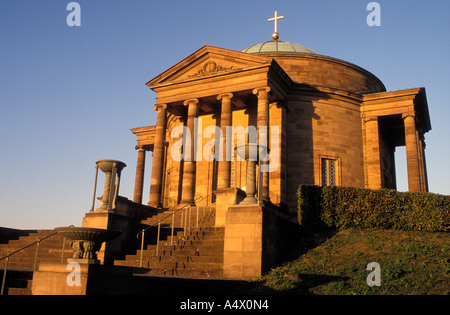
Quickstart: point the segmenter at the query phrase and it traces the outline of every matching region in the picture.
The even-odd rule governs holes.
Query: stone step
[[[179,261],[195,261],[197,260],[208,261],[208,259],[212,261],[223,261],[223,250],[203,251],[196,252],[195,250],[191,250],[187,251],[175,251],[171,253],[161,253],[157,256],[153,253],[145,252],[142,257],[142,261],[147,261],[151,260],[160,261],[174,260]],[[128,260],[140,261],[140,253],[136,254],[138,255],[128,256],[127,259]]]
[[[30,295],[32,294],[31,285],[30,288],[7,288],[6,294],[9,295],[16,295],[23,296],[21,295],[27,296],[25,295]],[[30,282],[32,282],[31,279]]]
[[[196,240],[186,241],[177,241],[172,243],[168,242],[161,242],[159,246],[160,251],[163,250],[180,250],[186,248],[194,248],[198,249],[202,248],[204,249],[208,249],[208,247],[219,248],[223,249],[223,241],[218,239],[216,240],[202,240],[194,241]],[[156,247],[156,245],[148,245],[148,246],[143,249],[145,250],[154,250]]]
[[[176,213],[177,209],[173,210],[168,210],[146,219],[141,221],[141,224],[146,225],[152,225],[158,223],[158,221],[164,219],[161,223],[161,225],[172,225],[172,216],[175,212],[174,222],[175,226],[180,227],[185,225],[185,221],[191,225],[195,225],[197,218],[197,211],[196,207],[192,207],[189,215],[189,210],[182,213],[182,211],[177,212]],[[204,212],[202,207],[200,207],[198,213],[199,224],[200,223],[204,225],[209,224],[213,225],[214,212],[214,208],[208,209],[206,208]],[[186,220],[186,212],[188,216]]]
[[[6,277],[4,295],[31,295],[31,288],[32,284],[33,272],[28,270],[8,269],[7,272]],[[0,273],[0,279],[3,279],[3,269]]]
[[[206,233],[202,234],[194,235],[174,235],[174,237],[168,236],[166,240],[163,241],[168,244],[173,240],[173,243],[191,242],[212,241],[223,240],[224,238],[224,234]]]
[[[143,274],[147,275],[178,276],[184,277],[185,276],[194,277],[192,276],[199,277],[223,277],[223,272],[222,268],[218,268],[209,270],[187,269],[183,269],[177,268],[173,269],[169,268],[155,268],[153,269],[149,269]]]
[[[142,252],[142,257],[146,258],[156,256],[201,256],[218,255],[222,255],[224,247],[223,243],[218,246],[187,246],[179,247],[175,246],[165,247],[160,247],[158,251],[158,255],[156,255],[156,246],[149,249],[144,249]],[[141,250],[137,250],[136,254],[127,255],[127,258],[137,257],[141,257]]]
[[[149,260],[147,268],[174,268],[193,269],[197,269],[206,270],[210,268],[217,268],[221,266],[222,266],[222,262],[218,262],[202,261],[198,262],[184,261],[175,261],[167,260],[165,261]]]

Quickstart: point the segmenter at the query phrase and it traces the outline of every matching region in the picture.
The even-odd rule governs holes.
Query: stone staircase
[[[175,215],[174,237],[172,241],[171,232],[172,214],[179,209],[168,209],[162,210],[141,221],[142,227],[149,227],[164,218],[168,217],[161,225],[161,234],[158,253],[156,255],[156,236],[157,226],[153,226],[145,232],[145,246],[142,254],[143,260],[142,267],[139,267],[141,254],[140,243],[138,248],[130,248],[130,254],[125,256],[125,260],[116,260],[113,265],[134,267],[134,274],[147,275],[198,277],[223,277],[224,228],[214,227],[215,219],[215,209],[210,207],[193,207],[182,215],[179,211]],[[73,252],[69,239],[65,241],[63,256],[63,250],[64,237],[57,234],[43,240],[42,239],[52,234],[55,230],[31,230],[16,238],[0,244],[0,258],[31,244],[41,239],[38,252],[37,268],[41,262],[60,262],[63,257],[63,261],[72,256]],[[7,295],[30,295],[33,275],[33,271],[36,252],[36,244],[9,257],[4,294]],[[0,286],[2,281],[6,259],[2,259],[0,263]],[[191,227],[184,230],[185,224]]]
[[[182,276],[211,277],[222,277],[223,271],[224,228],[214,227],[215,217],[214,209],[203,216],[203,209],[198,209],[200,218],[198,227],[196,223],[197,215],[197,208],[192,206],[190,216],[186,217],[184,215],[183,220],[190,221],[192,227],[185,230],[182,229],[182,222],[180,214],[176,214],[173,241],[171,235],[171,216],[165,221],[169,222],[161,224],[161,236],[157,252],[157,248],[155,231],[156,227],[152,227],[153,231],[145,232],[151,236],[145,238],[145,245],[142,254],[142,266],[140,266],[141,254],[141,250],[137,249],[135,254],[127,255],[124,260],[117,260],[114,264],[118,266],[131,266],[136,267],[136,273],[151,275]],[[141,223],[154,224],[159,220],[156,216]],[[168,211],[160,216],[162,218],[173,213],[173,211]]]
[[[31,294],[31,285],[36,254],[36,249],[37,245],[33,245],[11,256],[8,261],[8,267],[6,275],[5,288],[4,294],[13,295],[27,295]],[[59,235],[54,235],[41,241],[39,246],[37,262],[37,266],[42,262],[57,262],[61,261],[64,238]],[[54,230],[36,230],[22,236],[17,239],[13,239],[5,244],[0,244],[0,258],[29,245],[54,233]],[[70,246],[70,242],[66,239],[63,259],[73,256],[73,252]],[[3,278],[4,270],[6,259],[0,260],[0,285]]]

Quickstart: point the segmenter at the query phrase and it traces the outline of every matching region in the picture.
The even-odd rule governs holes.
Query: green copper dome
[[[264,43],[254,45],[242,50],[241,52],[249,53],[262,54],[277,54],[277,53],[281,54],[285,53],[288,54],[292,53],[307,54],[312,54],[316,55],[318,54],[314,51],[299,44],[295,44],[288,42],[276,40],[272,41],[268,41]]]

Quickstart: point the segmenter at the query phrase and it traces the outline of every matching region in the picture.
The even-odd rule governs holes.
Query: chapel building
[[[204,46],[148,82],[147,86],[157,94],[155,109],[157,113],[156,125],[130,129],[137,137],[138,155],[134,199],[136,203],[142,203],[144,176],[151,176],[150,198],[149,205],[156,207],[169,207],[192,202],[198,197],[214,194],[211,201],[224,210],[218,209],[216,223],[223,224],[227,204],[237,203],[237,197],[220,199],[221,193],[238,189],[241,193],[247,190],[247,164],[235,157],[234,150],[239,144],[252,142],[251,130],[261,131],[261,127],[268,127],[267,133],[257,133],[257,142],[268,147],[270,171],[261,173],[261,187],[258,198],[289,209],[294,214],[297,208],[296,192],[300,184],[347,186],[376,189],[383,188],[396,189],[396,177],[394,155],[397,146],[406,146],[406,151],[409,191],[420,192],[428,191],[424,136],[431,128],[425,88],[413,88],[388,92],[382,82],[372,73],[352,63],[320,54],[301,45],[279,40],[279,33],[274,33],[272,41],[254,45],[240,51],[208,46]],[[153,152],[151,175],[145,175],[145,158],[147,150]],[[228,125],[234,129],[227,133]],[[222,131],[222,138],[218,137],[218,131]]]

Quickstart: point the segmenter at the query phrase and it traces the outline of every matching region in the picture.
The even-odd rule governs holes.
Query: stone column
[[[256,182],[256,161],[247,160],[247,164],[246,183],[246,198],[239,204],[257,204],[258,200],[254,197],[257,191]]]
[[[157,117],[155,133],[152,167],[151,181],[150,194],[149,206],[158,207],[162,206],[161,200],[162,188],[163,177],[164,157],[164,153],[166,133],[166,128],[167,104],[161,104],[154,107],[157,111]]]
[[[143,186],[144,182],[145,163],[146,155],[146,151],[142,146],[138,148],[138,154],[136,170],[135,185],[134,191],[133,202],[138,203],[142,203]]]
[[[365,135],[365,148],[364,153],[365,157],[366,181],[366,187],[372,189],[381,189],[381,163],[380,154],[379,137],[379,133],[378,116],[372,116],[364,119]]]
[[[418,140],[415,118],[414,114],[404,114],[403,116],[405,128],[405,137],[406,149],[407,165],[408,179],[409,191],[414,192],[418,192],[423,191],[421,181],[421,175],[420,162]]]
[[[420,149],[419,154],[421,154],[422,159],[421,163],[422,171],[423,180],[422,178],[423,184],[423,188],[425,192],[428,192],[429,191],[428,182],[427,169],[426,162],[425,149],[426,145],[425,142],[425,138],[423,134],[421,134],[420,141]]]
[[[269,146],[269,97],[270,87],[264,87],[262,88],[258,88],[253,90],[253,94],[258,95],[257,116],[257,133],[258,145],[262,145],[268,148]],[[262,196],[263,200],[269,200],[269,173],[267,172],[262,173],[263,178],[262,185]],[[266,133],[261,133],[261,127],[266,127]],[[268,165],[268,161],[263,163]]]
[[[194,145],[195,141],[196,132],[195,131],[195,120],[198,116],[198,99],[192,99],[184,102],[184,105],[189,107],[188,108],[187,127],[190,132],[191,139],[190,140],[190,146],[183,148],[185,160],[184,161],[183,177],[182,198],[181,203],[193,203],[195,194],[196,174],[195,147]],[[190,153],[190,159],[186,159],[186,155],[188,149]]]
[[[226,145],[227,141],[227,135],[226,130],[228,126],[232,126],[232,105],[231,100],[234,94],[230,93],[218,95],[217,99],[222,101],[221,112],[221,118],[220,127],[222,131],[223,136],[221,145],[222,149],[221,156],[218,163],[218,178],[217,187],[218,189],[229,188],[230,186],[231,157],[231,153],[227,160],[227,149]],[[229,139],[230,142],[234,139]]]

